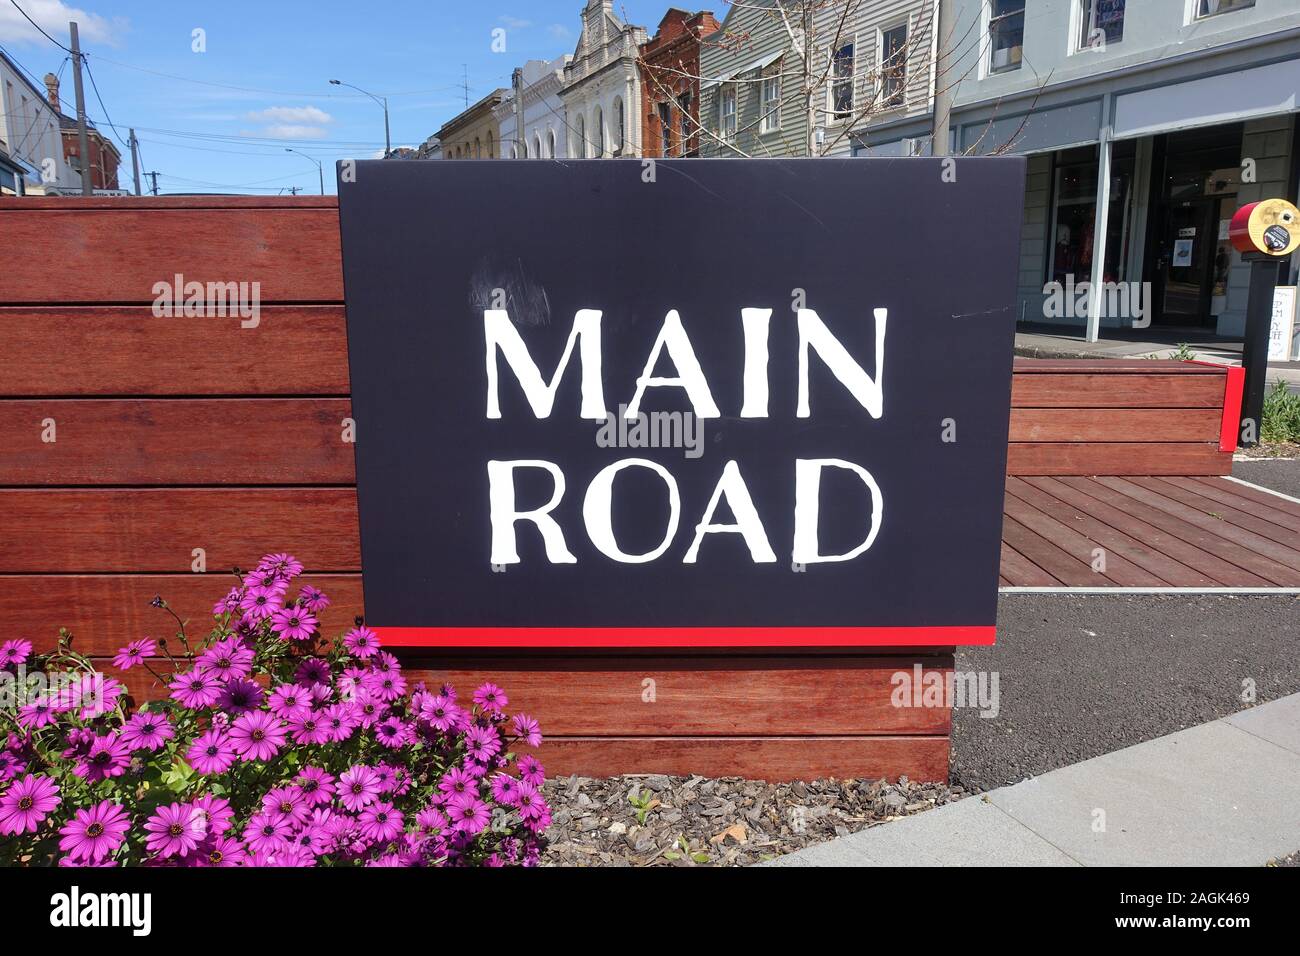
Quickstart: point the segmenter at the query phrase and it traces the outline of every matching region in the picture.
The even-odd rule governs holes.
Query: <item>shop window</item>
[[[1122,41],[1126,0],[1080,0],[1082,6],[1081,15],[1081,31],[1079,43],[1079,49],[1100,48]]]
[[[989,39],[990,57],[989,72],[994,73],[1009,72],[1020,68],[1022,56],[1025,0],[990,0]]]
[[[1204,18],[1243,9],[1255,7],[1255,0],[1197,0],[1197,18]]]
[[[1049,253],[1048,280],[1066,284],[1069,277],[1077,284],[1091,279],[1094,247],[1098,165],[1095,146],[1064,152],[1058,156],[1053,185],[1051,248]],[[1105,264],[1102,281],[1117,282],[1126,280],[1126,264],[1132,239],[1131,224],[1135,199],[1134,178],[1135,151],[1132,143],[1120,143],[1113,146]]]

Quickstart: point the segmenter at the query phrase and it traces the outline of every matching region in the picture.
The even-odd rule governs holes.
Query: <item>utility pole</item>
[[[948,156],[950,152],[950,121],[954,93],[953,80],[957,58],[949,43],[945,42],[944,29],[955,37],[952,0],[938,0],[935,34],[936,52],[933,129],[931,151],[932,156]]]
[[[469,88],[468,79],[467,64],[462,64],[463,70],[463,81],[462,86],[464,93],[464,104],[467,109],[469,105]]]
[[[129,134],[134,182],[134,191],[136,196],[141,196],[141,178],[139,162],[138,142],[133,128],[129,128]]]
[[[523,95],[524,91],[523,72],[522,68],[515,68],[512,74],[512,84],[514,92],[514,105],[515,137],[514,158],[522,158],[526,157],[527,142],[524,129],[524,112]]]
[[[70,33],[70,44],[73,62],[75,94],[81,167],[82,196],[90,196],[94,193],[91,178],[91,167],[81,66],[82,66],[77,23],[73,20],[69,23]]]
[[[157,178],[159,174],[156,170],[143,174],[151,179],[152,186],[151,187],[151,195],[157,196],[159,193],[158,191]]]

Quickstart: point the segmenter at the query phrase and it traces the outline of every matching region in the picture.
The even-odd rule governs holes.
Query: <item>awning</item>
[[[702,90],[728,82],[740,75],[759,71],[769,66],[784,55],[786,51],[782,49],[777,50],[744,66],[733,69],[717,77],[712,78],[700,85]]]

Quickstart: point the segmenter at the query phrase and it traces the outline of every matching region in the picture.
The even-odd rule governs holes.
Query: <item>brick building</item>
[[[699,152],[700,38],[717,32],[721,26],[710,11],[690,12],[671,7],[659,24],[656,35],[640,46],[641,98],[641,120],[643,155],[648,157],[693,156]]]
[[[92,188],[99,190],[119,190],[118,170],[121,160],[121,154],[114,144],[87,120],[87,127],[90,156],[89,170]],[[80,146],[77,121],[62,113],[59,94],[59,79],[53,74],[48,72],[44,78],[49,103],[59,117],[63,154],[71,167],[79,171],[83,168],[80,158]]]

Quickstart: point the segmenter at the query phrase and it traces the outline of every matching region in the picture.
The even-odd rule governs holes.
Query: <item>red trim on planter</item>
[[[1231,453],[1236,451],[1240,432],[1240,419],[1244,390],[1245,368],[1241,365],[1229,365],[1198,360],[1186,360],[1191,364],[1222,368],[1226,371],[1225,390],[1222,412],[1219,448],[1221,452]]]
[[[403,647],[607,648],[611,649],[656,648],[762,647],[841,647],[991,645],[995,643],[995,626],[873,627],[693,627],[671,628],[647,627],[503,627],[372,627],[385,645]]]

